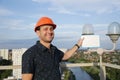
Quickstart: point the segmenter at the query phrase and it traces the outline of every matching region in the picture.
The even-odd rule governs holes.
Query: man
[[[83,39],[80,39],[76,45],[75,43],[75,46],[68,51],[64,53],[51,44],[52,41],[54,37],[54,30],[56,27],[56,26],[53,22],[51,18],[47,17],[42,17],[37,23],[34,30],[40,39],[35,45],[30,48],[23,54],[22,59],[22,80],[61,80],[61,75],[59,69],[59,62],[60,64],[61,60],[65,60],[69,59],[78,48],[82,45]]]

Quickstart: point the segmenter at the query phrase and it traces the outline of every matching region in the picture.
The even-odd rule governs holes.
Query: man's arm
[[[75,52],[78,48],[79,45],[79,47],[82,45],[84,38],[83,38],[79,40],[77,44],[78,46],[72,46],[74,47],[72,48],[66,52],[65,52],[63,57],[62,60],[66,60],[70,58],[73,54],[74,52],[75,54]]]
[[[33,76],[33,74],[22,74],[22,80],[32,80]]]

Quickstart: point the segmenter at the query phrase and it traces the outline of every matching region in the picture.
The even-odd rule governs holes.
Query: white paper
[[[84,35],[80,38],[83,38],[84,36],[84,40],[82,46],[83,47],[100,47],[100,39],[98,35]]]

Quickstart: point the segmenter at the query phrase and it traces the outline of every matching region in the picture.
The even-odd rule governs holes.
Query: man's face
[[[49,43],[53,40],[54,36],[54,31],[53,26],[49,25],[43,25],[45,26],[41,26],[40,29],[41,30],[36,31],[38,36],[41,38],[39,39],[45,42]]]

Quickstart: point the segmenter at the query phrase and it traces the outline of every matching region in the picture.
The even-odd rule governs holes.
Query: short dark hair
[[[40,26],[39,25],[36,29],[37,30],[35,31],[40,30]]]

